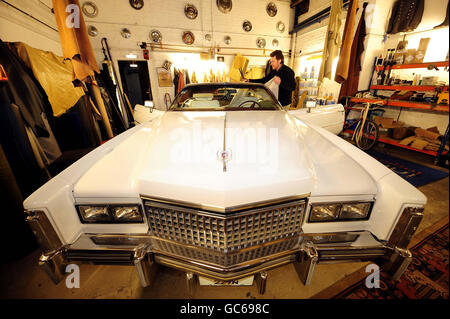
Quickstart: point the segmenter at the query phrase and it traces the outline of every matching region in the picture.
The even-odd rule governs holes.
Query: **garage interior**
[[[2,240],[5,244],[0,269],[0,298],[78,298],[82,299],[149,298],[248,299],[365,298],[448,299],[449,137],[449,41],[448,0],[240,0],[236,1],[202,0],[139,1],[129,0],[90,1],[36,0],[0,0],[0,76],[1,200],[5,203]],[[343,264],[318,264],[311,285],[304,286],[291,264],[267,271],[268,280],[265,294],[260,294],[256,286],[228,287],[197,286],[194,292],[187,289],[185,273],[161,266],[151,287],[142,288],[134,267],[80,264],[80,288],[67,288],[64,281],[55,285],[37,263],[42,251],[25,220],[23,202],[29,195],[72,164],[107,141],[139,124],[137,105],[165,112],[185,85],[192,83],[240,82],[245,78],[257,80],[270,72],[269,55],[274,50],[282,50],[287,65],[295,71],[296,85],[289,110],[319,108],[337,104],[345,106],[345,123],[339,136],[353,144],[357,121],[368,106],[377,106],[368,117],[377,127],[376,143],[367,152],[423,192],[428,199],[423,218],[409,246],[421,245],[433,235],[444,236],[439,250],[429,252],[427,265],[423,273],[412,272],[399,279],[401,284],[384,282],[382,292],[372,293],[354,287],[365,280],[368,262],[351,262]],[[84,45],[92,48],[88,62],[89,70],[81,69],[92,79],[88,81],[73,80],[74,67],[64,51],[54,3],[77,4],[85,29]],[[343,68],[346,77],[338,80]],[[339,58],[348,56],[347,65]]]

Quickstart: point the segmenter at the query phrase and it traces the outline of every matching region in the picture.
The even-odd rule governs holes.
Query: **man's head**
[[[270,54],[271,60],[271,65],[273,69],[278,70],[284,63],[284,58],[283,54],[281,50],[275,50]]]

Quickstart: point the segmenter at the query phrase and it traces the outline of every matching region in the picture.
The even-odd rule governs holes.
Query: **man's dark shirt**
[[[263,78],[259,79],[250,79],[249,82],[256,83],[265,83],[272,79],[274,76],[278,76],[281,80],[279,87],[278,99],[282,106],[290,105],[292,100],[292,92],[296,86],[295,78],[295,74],[293,70],[287,66],[283,64],[278,71],[272,70],[268,75]]]

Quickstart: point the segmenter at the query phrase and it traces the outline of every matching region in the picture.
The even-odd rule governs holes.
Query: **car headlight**
[[[80,214],[82,221],[89,223],[100,222],[106,222],[111,221],[111,217],[108,211],[108,206],[78,206]]]
[[[314,222],[315,221],[330,221],[335,220],[337,219],[339,214],[340,206],[339,204],[327,204],[325,205],[316,205],[312,206],[310,217],[310,221]]]
[[[366,219],[370,211],[371,205],[371,203],[358,203],[354,204],[343,204],[341,210],[339,218],[341,220],[363,219]]]
[[[114,205],[82,205],[78,206],[78,209],[81,221],[84,223],[142,223],[144,220],[142,212],[140,205],[135,204],[125,205],[116,204]]]
[[[323,204],[313,204],[310,211],[309,222],[319,222],[340,221],[359,220],[363,220],[368,219],[372,206],[372,202],[364,202],[362,203],[351,203],[329,204],[331,203]]]
[[[143,221],[143,217],[141,213],[140,209],[141,208],[137,205],[133,206],[116,206],[111,208],[114,220],[118,221],[119,222],[141,222]]]

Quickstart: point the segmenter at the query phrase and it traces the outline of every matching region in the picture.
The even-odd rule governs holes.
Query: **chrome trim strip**
[[[339,245],[328,246],[316,245],[306,240],[299,246],[294,249],[276,254],[252,260],[230,267],[220,267],[196,260],[171,255],[166,252],[159,252],[152,249],[148,241],[150,236],[141,234],[131,235],[122,234],[114,235],[107,235],[83,234],[73,245],[65,246],[55,252],[42,255],[40,259],[40,264],[56,284],[63,278],[65,265],[70,259],[70,251],[77,254],[77,260],[81,262],[90,262],[95,261],[95,256],[103,256],[114,263],[114,256],[120,254],[116,264],[123,260],[124,253],[128,254],[130,261],[126,264],[135,266],[141,283],[144,287],[151,284],[156,273],[158,264],[214,279],[228,281],[242,278],[252,275],[258,275],[267,270],[291,263],[293,263],[302,282],[306,285],[311,283],[316,265],[320,263],[333,263],[360,260],[370,260],[382,262],[388,272],[395,278],[399,278],[411,261],[412,256],[409,251],[379,242],[379,245],[365,245],[361,246]],[[127,247],[119,246],[97,246],[89,240],[91,236],[102,236],[114,238],[119,238],[128,236],[142,239],[146,242]],[[76,247],[75,251],[70,249]]]
[[[221,271],[219,272],[229,273],[242,270],[253,266],[260,263],[269,261],[278,258],[286,256],[291,255],[298,252],[299,248],[289,250],[268,256],[250,260],[249,261],[234,265],[231,267],[225,267],[221,265],[213,264],[193,259],[187,257],[174,254],[170,253],[170,252],[153,249],[152,250],[155,254],[175,258],[190,264],[202,267],[215,271]]]
[[[412,260],[412,254],[409,250],[403,249],[397,247],[394,248],[389,260],[385,266],[384,265],[384,270],[392,276],[393,280],[398,280],[404,272],[408,267]]]
[[[255,279],[258,291],[261,295],[265,293],[266,289],[266,285],[268,276],[266,271],[262,271],[255,275]]]
[[[227,253],[223,253],[224,255],[229,254],[236,254],[243,253],[257,249],[263,248],[269,246],[286,241],[292,240],[301,237],[298,235],[294,235],[277,240],[269,242],[258,244],[253,246],[240,249]],[[216,254],[221,252],[206,248],[178,242],[158,237],[154,236],[150,236],[150,238],[157,240],[163,241],[171,244],[178,245],[182,245],[182,246],[187,248],[194,249],[205,252],[210,252]],[[156,249],[158,248],[152,247],[152,249]]]
[[[291,201],[301,200],[305,199],[305,211],[308,204],[307,200],[311,193],[306,193],[308,194],[297,195],[285,197],[263,201],[246,204],[227,207],[212,206],[204,204],[199,204],[188,202],[176,200],[162,198],[143,195],[139,195],[142,199],[171,205],[180,206],[188,208],[195,209],[207,212],[209,211],[212,212],[224,214],[232,213],[238,211],[253,209],[271,205],[280,204]]]
[[[25,210],[25,220],[29,225],[36,238],[43,249],[45,253],[50,253],[60,249],[63,245],[59,237],[45,213],[44,211],[36,210]]]
[[[318,251],[313,243],[309,241],[302,242],[302,248],[300,253],[297,257],[297,259],[294,263],[294,267],[300,279],[305,286],[310,285],[314,274],[315,268],[319,260],[319,255]]]
[[[186,281],[187,289],[189,297],[193,297],[194,292],[195,292],[198,280],[197,275],[191,272],[187,272],[186,275]]]
[[[394,267],[395,271],[392,276],[393,280],[398,280],[406,270],[411,262],[412,262],[412,253],[408,250],[397,250],[399,255],[400,256],[396,259],[400,259],[400,261],[397,267]]]
[[[66,264],[62,249],[48,254],[42,254],[39,259],[39,265],[47,274],[56,285],[64,278],[65,274],[65,268]]]
[[[342,232],[326,233],[310,233],[306,234],[304,233],[300,235],[304,240],[308,240],[313,242],[316,245],[323,245],[340,243],[344,244],[345,243],[350,243],[354,242],[360,237],[361,233],[362,232],[354,231],[352,232],[350,231],[346,232]],[[331,238],[329,241],[325,240],[322,242],[318,243],[315,237],[327,237]],[[346,238],[346,237],[351,239],[345,240],[340,240],[337,238]],[[337,239],[332,239],[335,237]]]
[[[264,271],[288,264],[294,261],[295,255],[291,255],[274,260],[266,262],[249,269],[245,269],[237,272],[231,273],[223,273],[216,271],[202,268],[195,264],[189,263],[185,263],[175,258],[168,257],[159,255],[155,255],[155,261],[160,264],[166,266],[187,272],[191,272],[212,279],[228,281],[235,280],[250,276],[258,273]]]
[[[417,229],[423,217],[424,207],[405,207],[388,241],[390,245],[404,249],[406,250],[413,235]]]
[[[145,245],[141,245],[135,252],[134,259],[134,264],[140,280],[142,287],[146,287],[150,286],[154,279],[156,275],[158,269],[158,265],[153,258],[153,254],[149,254]]]

